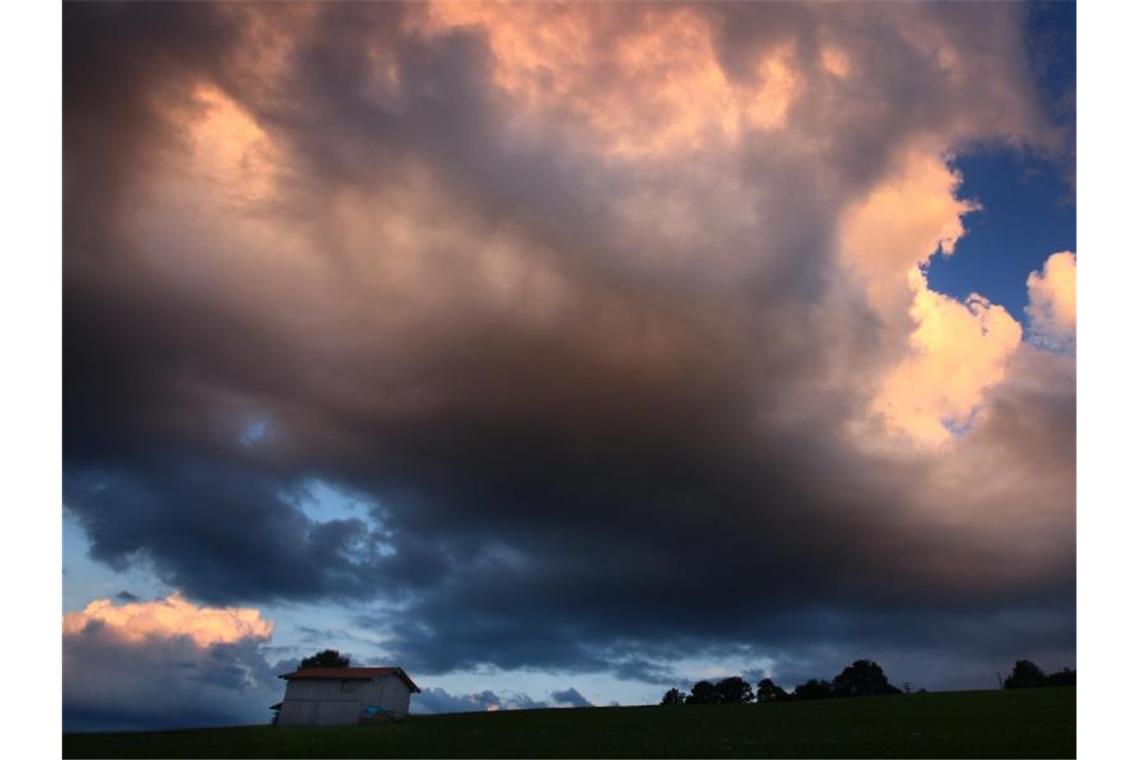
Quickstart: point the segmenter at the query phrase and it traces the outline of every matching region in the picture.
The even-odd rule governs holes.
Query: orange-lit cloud
[[[975,293],[963,302],[932,290],[921,267],[936,253],[951,255],[964,230],[961,217],[978,206],[956,196],[961,179],[940,156],[927,150],[913,149],[904,155],[897,170],[846,211],[841,223],[841,251],[843,259],[864,286],[867,300],[889,327],[885,334],[888,341],[906,339],[899,359],[882,374],[869,411],[882,417],[888,428],[923,444],[937,444],[951,437],[947,425],[964,425],[983,402],[985,392],[1003,379],[1006,364],[1021,342],[1021,327],[1004,308]],[[905,326],[891,331],[890,324]]]
[[[840,47],[829,46],[822,49],[821,54],[821,62],[825,71],[831,75],[840,79],[844,79],[849,76],[851,69],[851,62],[849,57]]]
[[[1016,350],[1021,340],[1021,327],[1002,306],[993,304],[979,294],[972,294],[962,302],[929,289],[924,276],[915,269],[912,274],[914,299],[910,312],[915,327],[909,338],[909,355],[885,376],[873,403],[874,411],[883,415],[890,427],[899,430],[924,443],[938,443],[950,437],[945,423],[964,424],[983,401],[983,393],[1003,379],[1007,362]]]
[[[803,90],[803,82],[794,62],[795,47],[791,40],[775,43],[755,55],[747,76],[737,80],[723,69],[716,48],[716,30],[706,14],[683,6],[625,7],[590,5],[432,3],[415,24],[422,33],[437,35],[460,30],[477,30],[485,35],[494,57],[494,80],[498,87],[531,113],[546,116],[562,114],[596,132],[614,154],[628,158],[659,157],[675,152],[735,143],[746,130],[774,130],[785,126],[790,108]],[[842,55],[832,50],[827,61],[842,68]]]
[[[957,241],[964,233],[961,216],[978,208],[976,204],[955,196],[961,179],[935,151],[914,148],[903,154],[895,171],[845,212],[840,223],[841,256],[845,264],[853,270],[866,289],[869,304],[882,315],[896,314],[907,307],[914,286],[913,271],[937,252],[952,254]]]
[[[194,92],[195,112],[185,115],[186,136],[190,146],[194,173],[234,201],[264,201],[272,194],[282,158],[281,152],[251,115],[217,87],[200,84]]]
[[[1071,252],[1065,251],[1052,254],[1041,269],[1030,274],[1027,281],[1029,301],[1027,308],[1032,332],[1044,342],[1055,344],[1073,340],[1076,329],[1076,255]]]
[[[232,644],[244,639],[263,640],[271,636],[274,629],[272,621],[263,619],[259,610],[252,608],[195,606],[176,593],[165,598],[147,602],[132,602],[116,605],[109,599],[101,599],[90,602],[82,611],[65,613],[63,620],[64,636],[81,634],[92,623],[111,632],[119,638],[130,643],[139,643],[152,638],[166,638],[187,637],[201,648],[216,644]]]

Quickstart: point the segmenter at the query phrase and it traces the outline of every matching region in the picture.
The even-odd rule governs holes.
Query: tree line
[[[831,680],[812,678],[796,686],[790,693],[767,677],[759,681],[754,692],[750,683],[740,676],[733,676],[714,682],[702,680],[695,683],[687,695],[676,688],[671,688],[664,694],[661,705],[699,704],[755,703],[795,700],[807,700],[893,694],[903,693],[900,689],[890,684],[882,668],[876,662],[858,659]]]
[[[891,684],[880,666],[871,660],[857,660],[831,680],[812,678],[796,686],[790,693],[768,678],[760,680],[753,691],[752,685],[740,676],[732,676],[715,682],[704,680],[696,682],[688,694],[676,688],[669,689],[662,698],[661,705],[750,703],[837,698],[903,693],[900,689]],[[1027,660],[1017,660],[1010,674],[1001,682],[1005,689],[1076,685],[1076,672],[1068,668],[1047,675],[1035,664]]]
[[[1003,680],[1002,684],[1005,689],[1046,687],[1055,686],[1076,686],[1076,671],[1066,668],[1060,671],[1047,675],[1034,663],[1028,660],[1018,660],[1009,676]]]

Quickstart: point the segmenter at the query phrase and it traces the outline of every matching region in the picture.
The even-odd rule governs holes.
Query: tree
[[[793,694],[793,698],[799,700],[805,700],[824,699],[833,697],[831,683],[820,679],[810,679],[806,682],[795,687]]]
[[[302,659],[300,665],[300,669],[319,667],[347,667],[350,662],[350,658],[340,654],[338,650],[326,649],[310,657]]]
[[[684,704],[714,704],[717,700],[717,694],[716,687],[711,683],[703,680],[696,683],[692,688],[690,693],[686,699]]]
[[[1005,689],[1039,687],[1047,684],[1047,678],[1043,671],[1033,662],[1026,660],[1020,660],[1015,663],[1012,673],[1002,682]]]
[[[1047,685],[1052,686],[1076,686],[1076,672],[1068,668],[1062,670],[1051,674],[1047,678]]]
[[[777,685],[769,678],[765,678],[758,683],[756,693],[756,699],[757,703],[766,702],[771,702],[786,699],[788,696],[786,691],[781,687]]]
[[[857,660],[847,667],[831,681],[834,695],[839,697],[876,695],[901,693],[899,689],[889,683],[882,669],[877,663],[867,660]]]
[[[670,688],[664,695],[661,702],[661,705],[681,705],[685,703],[685,697],[679,689],[675,688]]]
[[[751,703],[754,699],[754,695],[750,684],[739,676],[733,676],[721,680],[716,684],[715,689],[718,703]]]

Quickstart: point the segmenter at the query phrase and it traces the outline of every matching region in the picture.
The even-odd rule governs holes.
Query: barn
[[[401,667],[313,667],[299,670],[279,676],[287,682],[284,700],[273,707],[278,713],[275,723],[281,726],[318,725],[322,726],[352,724],[359,722],[363,718],[380,714],[406,715],[412,694],[421,691]]]

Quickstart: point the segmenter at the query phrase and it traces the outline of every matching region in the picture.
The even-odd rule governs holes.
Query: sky
[[[339,648],[359,664],[403,666],[423,689],[411,705],[418,712],[657,702],[667,688],[737,673],[790,687],[868,657],[896,683],[931,689],[988,688],[1020,658],[1050,670],[1075,666],[1075,13],[1073,4],[226,4],[66,3],[63,12],[63,719],[69,731],[266,722],[283,689],[277,677],[320,648]]]

